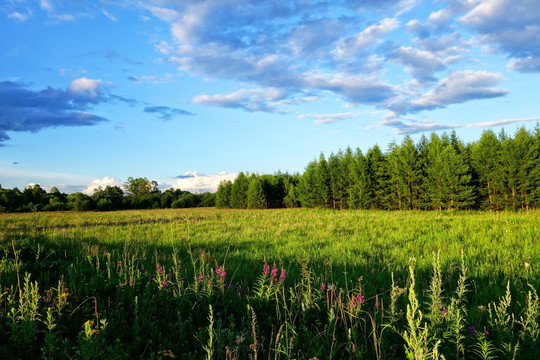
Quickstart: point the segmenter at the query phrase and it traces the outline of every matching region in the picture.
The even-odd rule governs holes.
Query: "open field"
[[[488,213],[472,212],[413,212],[293,210],[235,210],[191,209],[100,213],[44,213],[1,215],[0,305],[0,331],[5,335],[0,342],[0,357],[36,358],[136,358],[262,358],[404,358],[408,352],[414,358],[437,357],[441,352],[447,358],[539,358],[539,306],[536,292],[540,287],[540,211]]]

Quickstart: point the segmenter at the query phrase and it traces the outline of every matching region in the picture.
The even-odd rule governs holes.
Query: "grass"
[[[540,212],[414,212],[295,210],[237,210],[193,209],[96,213],[47,213],[0,215],[0,256],[0,330],[9,335],[0,341],[0,357],[18,358],[131,358],[261,358],[436,358],[442,354],[446,358],[538,358],[538,315]]]

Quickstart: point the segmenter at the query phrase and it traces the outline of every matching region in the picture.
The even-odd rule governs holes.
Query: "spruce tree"
[[[237,177],[234,181],[232,186],[231,191],[230,203],[232,208],[244,209],[247,208],[247,192],[249,184],[248,179],[244,173],[240,172]]]

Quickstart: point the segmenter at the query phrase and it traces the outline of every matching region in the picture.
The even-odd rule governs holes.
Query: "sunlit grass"
[[[52,350],[69,348],[73,357],[86,351],[118,350],[128,355],[159,358],[173,354],[196,358],[212,352],[219,358],[225,357],[227,345],[230,357],[247,358],[254,340],[252,332],[259,332],[260,354],[302,357],[350,353],[354,346],[363,345],[366,356],[386,357],[403,353],[407,296],[393,300],[402,313],[389,330],[387,314],[380,306],[390,306],[393,285],[406,290],[410,284],[410,265],[415,268],[416,294],[423,312],[428,310],[430,283],[433,289],[433,259],[438,254],[441,276],[442,301],[449,310],[463,267],[467,269],[467,291],[464,298],[465,318],[455,330],[464,337],[463,343],[468,354],[491,345],[510,353],[521,346],[530,346],[538,321],[533,290],[539,289],[540,212],[426,212],[340,211],[299,209],[253,211],[243,210],[190,209],[99,213],[45,213],[0,215],[2,261],[0,268],[0,285],[5,289],[1,299],[0,326],[13,337],[24,330],[19,320],[9,318],[9,306],[20,300],[23,277],[30,272],[41,293],[39,326],[25,326],[24,331],[40,335]],[[469,326],[490,327],[489,303],[497,303],[507,294],[507,283],[513,297],[507,309],[515,318],[507,330],[493,329],[498,338],[488,337],[481,344],[466,334]],[[287,276],[280,287],[264,287],[261,276],[265,262]],[[151,352],[136,341],[135,330],[123,333],[123,323],[139,327],[140,335],[152,338]],[[440,337],[451,323],[437,324],[433,313],[427,325],[417,325]],[[439,346],[424,351],[442,350],[447,359],[461,356],[442,337]],[[362,301],[361,311],[352,315],[348,299],[351,295]],[[326,341],[319,349],[316,341],[299,344],[290,339],[314,337]],[[3,343],[0,354],[12,354],[21,344]],[[328,284],[344,292],[335,299],[328,299]],[[68,305],[59,314],[55,308],[69,292]],[[56,289],[58,300],[45,299],[47,289]],[[384,338],[384,347],[373,340],[373,329]],[[209,304],[213,304],[213,328],[209,330]],[[181,336],[185,337],[183,350],[171,339]],[[216,269],[226,270],[226,281],[221,282]],[[519,324],[519,318],[530,328],[525,335]],[[289,345],[276,337],[281,330],[280,337],[287,333]],[[92,314],[97,303],[101,319]],[[89,320],[96,321],[92,326],[82,326]],[[254,311],[258,320],[255,327],[252,310]],[[189,317],[195,308],[200,314]],[[436,345],[435,336],[429,344]]]

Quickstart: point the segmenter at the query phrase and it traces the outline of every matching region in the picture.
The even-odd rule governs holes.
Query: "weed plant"
[[[540,257],[538,212],[508,213],[332,211],[305,210],[237,211],[201,209],[191,210],[97,213],[25,214],[0,215],[0,358],[41,359],[169,359],[535,359],[540,358],[539,329],[538,268]]]

